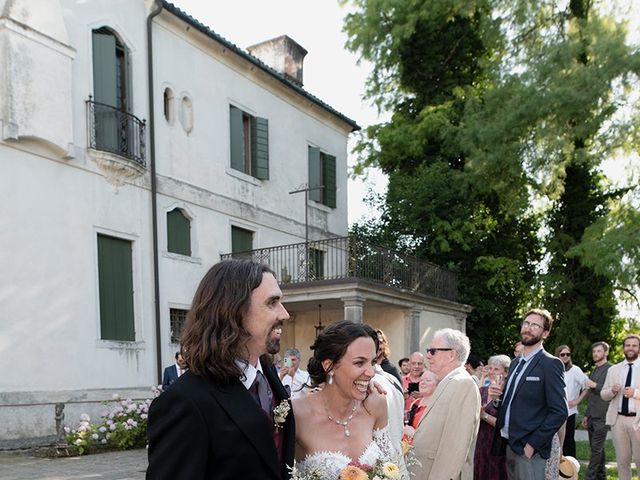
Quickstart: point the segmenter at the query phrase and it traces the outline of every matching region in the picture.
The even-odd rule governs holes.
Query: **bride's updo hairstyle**
[[[313,354],[308,363],[307,370],[311,379],[312,386],[315,387],[323,383],[327,380],[327,375],[339,362],[345,354],[350,344],[358,338],[371,338],[375,344],[374,357],[378,350],[378,338],[377,334],[373,328],[366,324],[356,323],[344,320],[333,323],[320,333],[311,347]],[[326,373],[322,365],[323,360],[331,360],[332,366]]]

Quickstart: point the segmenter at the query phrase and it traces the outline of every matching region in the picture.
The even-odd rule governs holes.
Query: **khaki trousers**
[[[631,464],[632,458],[636,465],[636,470],[640,465],[640,442],[633,428],[633,423],[636,417],[629,417],[618,415],[615,423],[611,428],[613,441],[618,469],[618,476],[619,480],[631,480]]]

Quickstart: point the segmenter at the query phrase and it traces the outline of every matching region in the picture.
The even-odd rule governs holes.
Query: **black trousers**
[[[585,478],[587,480],[606,480],[605,460],[605,451],[604,446],[609,428],[605,423],[605,419],[589,417],[587,425],[591,451],[591,455]]]
[[[576,454],[575,434],[576,418],[576,413],[567,418],[566,425],[566,431],[562,451],[564,456],[571,456],[575,458]]]

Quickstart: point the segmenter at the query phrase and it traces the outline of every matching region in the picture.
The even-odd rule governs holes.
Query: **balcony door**
[[[113,32],[105,28],[93,31],[93,64],[94,98],[96,103],[94,107],[94,131],[96,149],[112,152],[118,154],[128,154],[130,147],[129,139],[133,136],[129,131],[130,126],[125,114],[129,111],[128,98],[128,89],[127,60],[126,49]]]

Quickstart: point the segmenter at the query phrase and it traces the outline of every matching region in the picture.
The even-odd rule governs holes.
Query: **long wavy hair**
[[[313,355],[309,360],[307,369],[311,379],[312,386],[317,386],[325,382],[328,374],[333,368],[342,358],[351,343],[358,338],[371,338],[374,342],[376,353],[378,349],[378,336],[375,330],[367,324],[356,323],[346,320],[342,320],[331,324],[319,334],[311,348],[313,351]],[[331,360],[332,366],[329,370],[325,371],[322,365],[323,360]]]
[[[245,358],[245,346],[250,336],[244,326],[244,319],[250,307],[251,294],[262,282],[264,273],[276,274],[268,267],[250,260],[225,260],[215,265],[205,274],[198,287],[194,296],[191,308],[188,313],[185,328],[181,338],[183,357],[193,373],[221,383],[229,383],[241,377],[243,372],[235,360]]]

